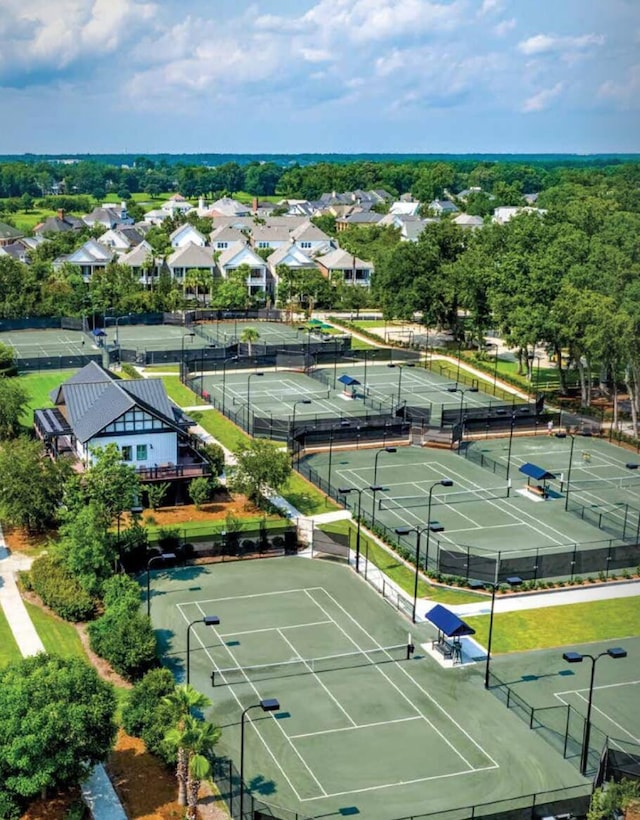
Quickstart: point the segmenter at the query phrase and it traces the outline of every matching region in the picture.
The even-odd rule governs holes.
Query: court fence
[[[489,673],[489,690],[515,714],[568,761],[579,768],[585,739],[586,718],[568,703],[544,707],[533,707],[508,684],[500,679],[493,671]],[[589,735],[589,746],[587,756],[587,774],[594,776],[598,773],[603,749],[607,746],[608,736],[592,723]]]
[[[477,817],[486,820],[541,820],[545,818],[560,816],[585,817],[588,810],[592,788],[589,784],[527,794],[490,802],[439,811],[395,817],[390,816],[389,820],[472,820]],[[314,820],[311,815],[301,813],[266,802],[253,794],[242,781],[239,773],[232,760],[227,757],[215,757],[213,761],[213,777],[221,798],[227,806],[231,820]],[[242,818],[240,812],[240,790],[244,790]]]
[[[601,757],[601,765],[596,784],[600,785],[605,781],[619,782],[623,779],[640,780],[640,744],[618,739],[607,738],[607,742]]]
[[[45,370],[79,369],[92,362],[103,365],[103,357],[101,353],[94,354],[60,355],[43,354],[43,355],[23,357],[18,354],[15,355],[15,365],[19,373],[34,372],[39,372]]]

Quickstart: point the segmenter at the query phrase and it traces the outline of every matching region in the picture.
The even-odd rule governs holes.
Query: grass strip
[[[50,615],[38,606],[25,601],[25,605],[37,632],[47,652],[65,657],[73,657],[87,659],[86,655],[76,629],[73,625]]]
[[[591,602],[495,614],[492,641],[492,652],[500,653],[519,652],[623,638],[640,634],[640,609],[636,597],[601,600]],[[464,618],[476,631],[476,640],[486,646],[488,634],[489,615]]]
[[[415,570],[407,566],[372,539],[361,533],[361,554],[364,556],[409,595],[413,597],[415,578]],[[463,590],[447,587],[432,585],[419,576],[418,587],[418,598],[424,598],[437,603],[461,604],[481,600],[483,596]],[[357,530],[356,525],[351,521],[346,519],[320,526],[321,530],[328,533],[335,532],[345,535],[351,530],[351,545],[355,544]]]
[[[38,373],[30,373],[18,376],[20,382],[30,394],[29,402],[21,418],[21,423],[31,429],[33,422],[33,413],[34,409],[48,408],[54,406],[48,394],[77,371],[73,370],[54,370]]]
[[[198,395],[181,383],[178,375],[174,376],[161,376],[169,398],[175,402],[179,407],[184,407],[200,405],[206,404]]]
[[[22,656],[19,649],[2,608],[0,606],[0,668],[13,661],[19,660]]]

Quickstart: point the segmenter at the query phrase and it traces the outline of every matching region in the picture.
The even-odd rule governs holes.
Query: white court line
[[[269,596],[286,595],[292,593],[301,593],[306,594],[307,588],[293,588],[286,590],[279,590],[248,594],[244,595],[238,595],[193,601],[194,600],[187,601],[177,604],[177,606],[184,606],[195,605],[199,607],[202,604],[215,602],[243,600]],[[321,587],[311,587],[310,589],[324,589]]]
[[[592,704],[592,710],[597,712],[606,720],[612,724],[618,729],[631,738],[635,743],[640,743],[640,738],[637,737],[612,718],[603,710],[598,707],[594,704]],[[572,694],[577,695],[586,705],[588,702],[588,698],[583,695],[581,690],[575,690],[564,694]],[[570,704],[556,693],[554,693],[563,704],[568,705]]]
[[[455,746],[418,708],[402,690],[389,677],[379,666],[375,666],[378,671],[406,702],[431,728],[460,758],[467,766],[471,771],[474,768]],[[368,634],[364,628],[360,626],[328,592],[324,590],[325,594],[346,614],[351,618],[368,637],[382,649],[384,648]],[[348,640],[357,648],[360,648],[354,639],[335,621],[336,628],[343,633]],[[313,600],[312,596],[308,596]]]
[[[398,723],[409,722],[423,719],[422,715],[414,715],[416,716],[364,724],[355,724],[354,727],[343,727],[298,734],[289,736],[291,740],[321,735],[352,731],[354,728],[359,729],[363,729],[389,725]]]
[[[220,633],[225,637],[231,637],[275,631],[297,629],[303,627],[310,627],[318,625],[323,625],[330,624],[331,620],[324,620],[322,621],[306,622],[288,626],[274,626],[234,632],[230,632]]]
[[[634,681],[629,681],[604,685],[594,686],[594,691],[604,689],[615,688],[619,688],[624,686],[640,684],[640,680],[632,680]],[[583,692],[589,692],[588,687],[583,689],[575,690],[566,690],[561,692],[553,693],[559,696]]]
[[[278,630],[281,637],[298,657],[294,660],[299,660],[312,673],[313,677],[316,681],[331,699],[337,705],[339,709],[350,722],[352,728],[359,726],[348,713],[329,689],[320,679],[317,673],[315,673],[310,665],[300,654],[292,643]]]
[[[297,799],[301,802],[301,797],[274,754],[258,729],[254,721],[249,721],[250,725],[254,730],[268,753],[292,790]],[[299,757],[304,767],[308,770],[311,777],[317,784],[325,796],[326,792],[297,750],[278,721],[272,716],[281,732],[283,736],[287,741],[295,754]],[[213,667],[218,668],[210,653],[196,632],[196,638],[207,655]],[[230,687],[231,693],[240,709],[243,710],[243,705],[232,686]],[[257,687],[252,682],[247,679],[257,698],[260,700],[260,694]],[[225,646],[234,661],[233,653]],[[201,614],[204,616],[204,610],[199,606]]]

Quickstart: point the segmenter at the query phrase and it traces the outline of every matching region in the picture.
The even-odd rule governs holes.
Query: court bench
[[[449,641],[444,638],[432,640],[432,648],[439,652],[446,659],[451,659],[455,664],[456,661],[461,662],[461,646],[459,641]]]
[[[546,489],[542,486],[536,485],[530,485],[526,488],[532,493],[538,495],[544,499],[548,498],[547,497],[547,493]]]

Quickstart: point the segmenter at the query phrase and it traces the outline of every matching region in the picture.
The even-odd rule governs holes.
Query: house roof
[[[290,234],[292,241],[315,241],[330,242],[332,238],[311,222],[307,220],[293,229]]]
[[[127,411],[138,406],[159,417],[169,425],[176,426],[176,419],[161,379],[117,380],[93,361],[64,382],[49,395],[56,406],[65,405],[66,411],[65,416],[77,439],[83,443],[89,440]]]
[[[314,261],[302,250],[296,245],[284,245],[275,250],[268,257],[267,262],[272,268],[278,265],[283,264],[296,268],[316,268]]]
[[[453,222],[458,225],[464,227],[479,227],[483,226],[484,222],[482,217],[462,213],[457,216],[453,219]]]
[[[251,207],[244,205],[238,201],[229,197],[222,197],[212,204],[209,210],[209,214],[213,216],[217,215],[230,216],[236,216],[247,215],[251,213]]]
[[[262,266],[266,264],[263,259],[248,246],[242,243],[238,242],[233,244],[222,252],[219,258],[218,263],[221,268],[228,266],[235,267],[244,263]],[[241,260],[236,262],[237,256],[242,256]],[[232,261],[235,264],[231,265]]]
[[[239,229],[230,225],[220,225],[211,232],[210,237],[212,243],[223,242],[239,242],[246,244],[248,240],[248,236]]]
[[[254,226],[251,231],[254,242],[265,241],[275,241],[288,242],[290,237],[290,233],[288,228],[283,226],[265,224],[267,225]]]
[[[119,262],[130,266],[131,267],[140,267],[145,264],[150,254],[153,255],[153,250],[150,244],[143,240],[142,242],[119,258]]]
[[[178,236],[184,233],[194,234],[200,239],[204,242],[206,242],[205,236],[196,228],[192,224],[186,223],[176,228],[170,235],[170,240],[172,240]]]
[[[214,268],[214,262],[211,247],[202,247],[193,243],[189,243],[179,248],[178,248],[168,257],[167,262],[168,267],[173,268]]]
[[[24,236],[24,232],[22,232],[4,222],[0,222],[0,240],[13,240],[18,239]]]
[[[92,263],[105,264],[111,261],[114,256],[114,249],[100,244],[96,239],[90,239],[78,249],[66,257],[66,261],[75,264],[90,264]]]
[[[34,233],[44,234],[50,232],[65,232],[73,230],[79,230],[87,227],[86,223],[81,219],[69,214],[65,214],[63,218],[56,216],[47,217],[44,221],[35,226]]]
[[[373,211],[359,211],[351,213],[347,216],[338,219],[339,222],[343,222],[349,225],[365,224],[366,225],[375,224],[379,223],[383,216]]]
[[[353,270],[353,268],[372,268],[372,263],[366,262],[356,257],[352,254],[342,249],[338,248],[322,256],[318,257],[316,261],[328,270]]]

